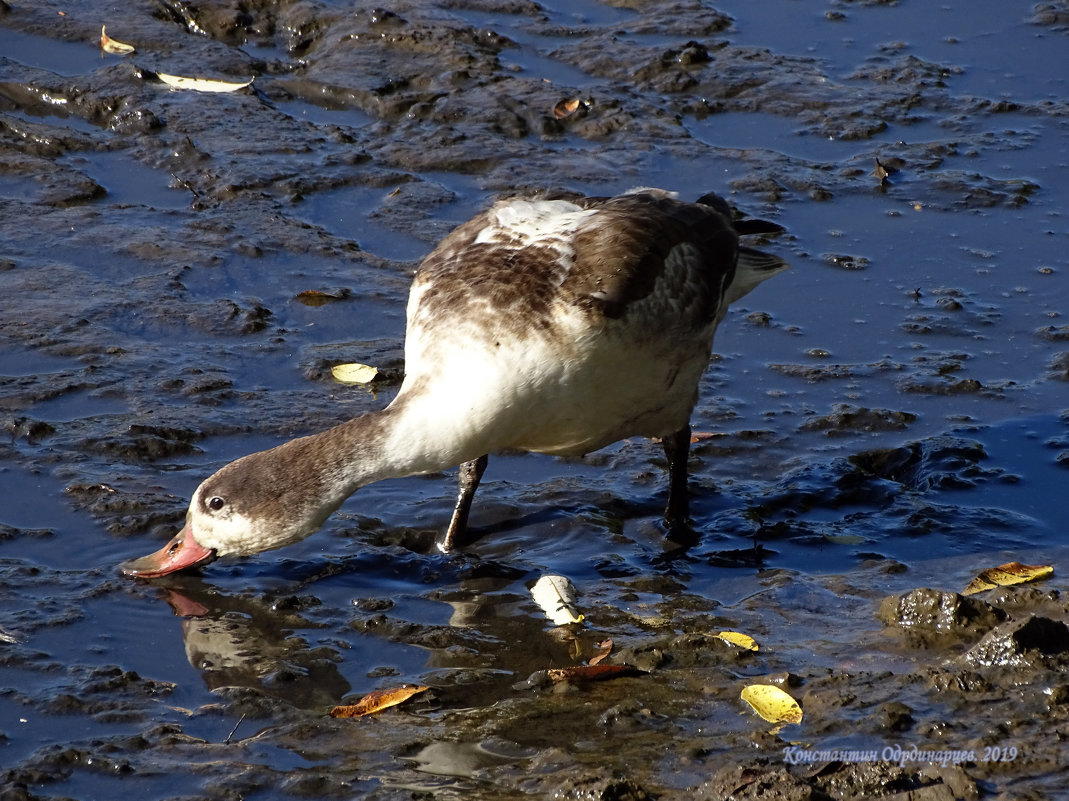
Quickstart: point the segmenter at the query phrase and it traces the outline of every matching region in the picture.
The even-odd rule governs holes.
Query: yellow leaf
[[[330,715],[336,718],[358,717],[368,715],[399,704],[405,701],[412,696],[428,690],[427,686],[406,684],[398,687],[374,691],[361,698],[356,704],[336,706],[331,710]]]
[[[800,723],[802,719],[802,709],[795,699],[778,687],[771,685],[748,685],[742,690],[740,698],[753,708],[756,713],[765,720],[774,723]]]
[[[724,631],[716,634],[715,636],[728,643],[738,647],[753,651],[758,651],[759,647],[755,640],[751,637],[740,632],[728,631]]]
[[[126,55],[135,52],[135,48],[131,45],[112,39],[106,35],[106,26],[102,25],[100,40],[101,48],[106,52],[118,55]]]
[[[1053,567],[1048,565],[1027,565],[1017,562],[1010,562],[997,567],[984,570],[963,590],[962,595],[970,595],[1000,586],[1009,586],[1048,577],[1053,574]]]
[[[156,73],[159,80],[173,88],[206,92],[233,92],[248,86],[253,82],[251,78],[247,81],[238,83],[216,80],[192,78],[172,75],[164,73]]]
[[[368,365],[357,363],[338,364],[331,368],[332,375],[337,382],[348,384],[364,384],[369,383],[379,375],[378,368]]]

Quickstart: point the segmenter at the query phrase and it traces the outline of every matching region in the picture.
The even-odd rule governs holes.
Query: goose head
[[[201,483],[193,494],[182,530],[160,550],[149,555],[124,562],[120,567],[126,575],[143,578],[152,578],[211,562],[218,557],[249,555],[285,546],[305,538],[319,528],[351,491],[337,474],[320,461],[313,463],[311,437],[286,443],[268,451],[254,453],[230,463]]]

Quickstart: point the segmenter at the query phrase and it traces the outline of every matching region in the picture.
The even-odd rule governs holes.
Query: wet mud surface
[[[1064,3],[726,2],[406,2],[369,8],[323,2],[24,3],[0,0],[0,711],[0,798],[573,798],[577,799],[1060,798],[1069,782],[1069,650],[1064,493],[1069,475],[1069,224],[1069,12]],[[115,565],[156,548],[175,531],[196,483],[228,460],[386,404],[402,370],[404,303],[414,266],[442,235],[501,193],[562,189],[602,194],[659,185],[692,199],[710,190],[787,230],[761,244],[794,265],[742,302],[722,325],[694,419],[692,541],[667,541],[659,521],[666,485],[660,446],[634,439],[577,461],[515,455],[493,458],[471,519],[481,538],[464,553],[444,558],[431,545],[452,510],[454,474],[385,482],[360,490],[319,533],[297,546],[162,582],[124,580]],[[554,628],[527,592],[542,573],[566,574],[579,589],[583,624]],[[779,728],[756,717],[738,696],[752,682],[777,684],[802,704],[803,723]],[[1013,560],[1056,567],[1050,580],[966,597],[958,594],[980,570]],[[611,663],[647,672],[606,682],[547,685],[528,676],[589,661],[612,639]],[[331,706],[408,681],[432,690],[369,719],[331,719]],[[350,360],[386,367],[387,381],[356,389],[332,382],[329,366]],[[158,74],[253,84],[228,94],[170,90]],[[745,652],[713,636],[724,629],[749,633],[761,649]],[[135,54],[101,54],[100,25]]]

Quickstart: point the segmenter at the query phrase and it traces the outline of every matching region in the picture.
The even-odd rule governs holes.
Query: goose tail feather
[[[738,252],[738,260],[734,278],[726,291],[725,300],[729,305],[747,294],[764,281],[789,268],[788,264],[777,256],[758,250],[740,245]]]

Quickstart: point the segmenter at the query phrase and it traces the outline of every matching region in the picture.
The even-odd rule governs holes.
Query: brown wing
[[[549,325],[553,305],[557,302],[559,289],[571,265],[549,246],[501,242],[477,242],[477,237],[486,230],[496,230],[493,216],[496,206],[471,219],[450,233],[421,264],[412,290],[419,293],[418,322],[430,323],[431,319],[481,317],[489,330],[497,321],[513,321],[517,324],[543,328]]]
[[[608,198],[569,198],[566,202],[595,213],[587,216],[564,241],[550,220],[544,236],[512,242],[495,235],[491,241],[478,241],[483,231],[503,232],[494,222],[495,207],[456,228],[422,263],[413,288],[419,300],[413,324],[422,325],[440,324],[443,319],[481,318],[487,332],[499,325],[510,331],[517,329],[546,330],[553,325],[555,307],[578,306],[601,318],[620,318],[639,301],[655,295],[664,303],[685,306],[683,325],[701,325],[715,317],[724,291],[734,275],[739,240],[728,215],[713,205],[680,202],[657,190]]]
[[[607,318],[621,317],[631,305],[657,291],[659,285],[669,292],[685,293],[679,300],[700,306],[691,310],[697,319],[709,319],[716,314],[722,291],[733,279],[738,247],[738,237],[729,218],[712,205],[681,202],[660,194],[638,193],[610,198],[586,198],[575,202],[598,212],[574,237],[575,262],[561,290],[599,306]],[[686,270],[678,275],[666,275],[668,269],[680,270],[680,260],[687,260]]]

